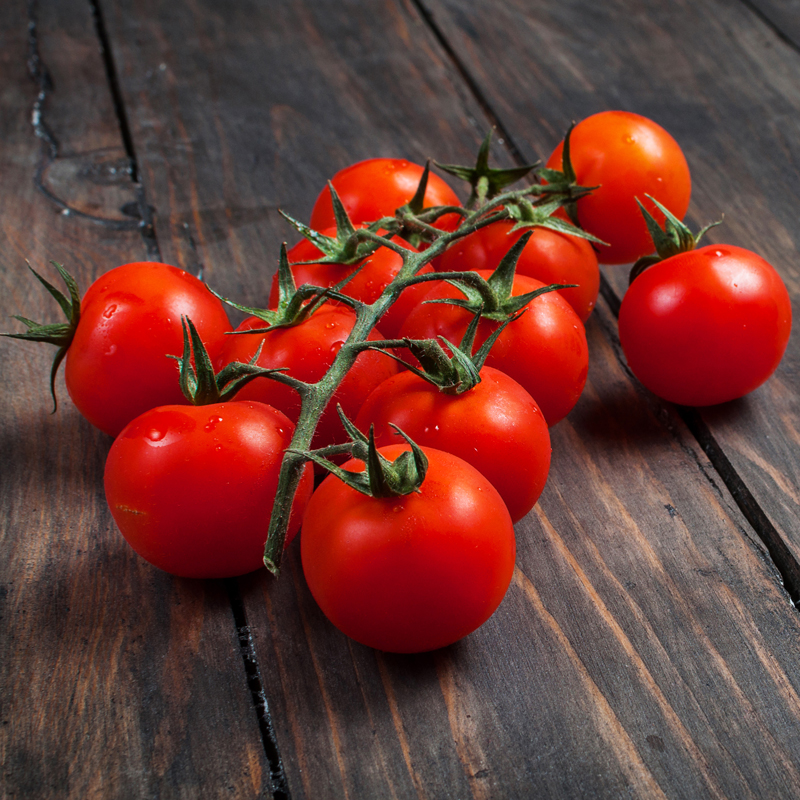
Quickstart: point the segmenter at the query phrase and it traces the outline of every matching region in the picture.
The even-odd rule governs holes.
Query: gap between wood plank
[[[269,766],[271,787],[274,800],[290,800],[291,796],[277,741],[270,711],[253,642],[251,630],[247,620],[246,611],[236,579],[231,578],[224,581],[232,610],[241,654],[265,752]]]
[[[131,178],[136,188],[138,219],[136,224],[145,245],[148,259],[162,261],[160,250],[154,227],[154,209],[147,203],[143,186],[140,180],[141,174],[129,125],[108,36],[99,0],[88,0],[91,13],[100,45],[100,51],[123,144],[130,163]]]
[[[716,439],[706,425],[697,409],[675,406],[680,417],[705,453],[753,530],[764,545],[796,610],[800,604],[800,566],[781,536],[733,466]],[[423,20],[428,26],[492,124],[497,128],[512,159],[520,166],[525,165],[527,161],[487,99],[449,43],[430,12],[420,0],[411,0]],[[614,315],[618,317],[621,300],[601,273],[600,293]],[[777,28],[765,15],[747,0],[740,0],[756,14],[783,40],[798,51],[797,45]]]

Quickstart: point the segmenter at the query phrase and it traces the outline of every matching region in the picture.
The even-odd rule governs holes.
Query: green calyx
[[[565,288],[572,288],[575,284],[553,284],[513,297],[512,292],[516,266],[519,257],[532,234],[532,230],[522,235],[506,254],[490,277],[486,279],[474,272],[449,273],[447,280],[464,294],[464,298],[448,298],[423,301],[427,303],[439,303],[459,306],[483,317],[500,322],[504,322],[524,308],[539,295]],[[431,276],[422,276],[420,280],[427,279]],[[442,276],[436,273],[437,279]]]
[[[348,446],[353,456],[365,462],[364,472],[350,472],[329,461],[325,456],[337,452],[341,452],[342,448],[338,446],[305,452],[291,451],[313,461],[333,474],[353,489],[367,496],[378,498],[396,497],[419,492],[427,471],[428,461],[420,447],[396,426],[392,426],[410,444],[411,450],[402,452],[393,463],[378,452],[374,439],[374,429],[370,428],[369,436],[365,436],[344,414],[341,407],[337,406],[340,419],[351,440]]]
[[[600,187],[582,187],[577,182],[577,177],[571,161],[570,146],[571,135],[576,123],[572,123],[565,135],[562,153],[562,169],[542,168],[537,171],[537,177],[547,182],[541,188],[541,194],[545,197],[549,196],[558,199],[575,226],[580,227],[577,211],[577,200]]]
[[[347,265],[356,264],[376,251],[380,246],[379,242],[363,238],[353,224],[332,183],[328,183],[336,224],[336,236],[332,237],[324,235],[281,211],[281,215],[302,235],[324,254],[320,259],[308,263],[337,264]],[[381,226],[380,221],[369,226],[367,230],[377,233]]]
[[[261,353],[261,345],[249,363],[235,362],[229,364],[216,374],[207,351],[195,326],[188,317],[182,317],[184,347],[182,356],[167,355],[178,362],[180,387],[187,400],[193,405],[200,406],[230,401],[241,388],[255,378],[263,376],[273,376],[282,370],[269,369],[258,367],[256,363]]]
[[[67,323],[41,324],[20,315],[14,315],[13,318],[25,324],[28,330],[23,333],[4,333],[0,335],[23,340],[50,343],[58,348],[51,368],[50,379],[50,390],[54,402],[53,413],[57,408],[57,400],[55,388],[55,382],[58,370],[67,353],[80,320],[80,311],[81,299],[76,281],[58,262],[50,262],[57,269],[68,289],[69,298],[40,275],[28,264],[29,268],[37,279],[56,300],[67,318]]]
[[[408,369],[446,394],[459,395],[471,390],[481,381],[480,372],[492,347],[507,325],[524,313],[524,309],[506,319],[486,340],[477,352],[473,352],[474,343],[482,312],[482,306],[473,317],[458,346],[443,337],[438,337],[447,349],[434,339],[414,340],[408,338],[384,342],[372,343],[369,349],[378,350],[400,362]],[[387,348],[403,347],[409,350],[416,358],[420,366],[415,366],[407,362]]]
[[[647,225],[652,240],[656,250],[656,254],[642,257],[635,262],[631,270],[629,278],[629,285],[644,271],[649,267],[673,256],[693,250],[708,230],[720,224],[722,220],[711,223],[695,234],[679,219],[672,214],[666,207],[650,195],[644,195],[665,215],[665,224],[663,229],[637,197],[636,200]]]
[[[527,228],[543,227],[558,232],[578,237],[601,245],[608,246],[606,242],[567,221],[553,215],[557,210],[565,205],[563,198],[544,200],[534,203],[524,197],[520,197],[506,204],[506,209],[510,218],[516,222],[508,233]]]
[[[267,309],[245,306],[220,295],[212,289],[208,289],[224,303],[265,322],[265,327],[236,332],[231,335],[243,335],[264,333],[273,329],[295,326],[305,321],[329,298],[335,298],[352,307],[358,307],[358,301],[340,293],[340,290],[359,270],[352,271],[333,287],[327,288],[305,285],[297,289],[288,259],[285,243],[282,243],[278,271],[278,301],[276,309]]]
[[[471,167],[434,162],[438,168],[461,179],[466,181],[470,184],[472,191],[465,205],[470,209],[479,207],[499,194],[508,186],[522,179],[539,165],[537,163],[510,168],[491,168],[488,163],[492,134],[491,128],[480,146],[475,166]]]

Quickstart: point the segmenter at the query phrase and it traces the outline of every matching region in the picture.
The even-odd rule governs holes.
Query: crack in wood
[[[285,771],[278,746],[271,714],[265,692],[245,607],[235,579],[226,579],[224,583],[227,591],[235,624],[240,650],[263,745],[269,767],[271,788],[274,800],[290,800],[291,796]]]

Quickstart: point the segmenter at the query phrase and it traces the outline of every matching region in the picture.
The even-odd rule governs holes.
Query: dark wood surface
[[[0,797],[578,798],[793,798],[800,784],[800,621],[791,599],[800,593],[800,496],[797,338],[773,380],[745,399],[701,412],[673,407],[651,396],[628,374],[614,321],[627,270],[605,267],[603,296],[587,327],[591,361],[588,387],[572,414],[553,429],[553,466],[539,505],[517,525],[518,565],[507,598],[487,625],[457,645],[429,654],[403,657],[379,653],[348,640],[326,621],[307,590],[295,545],[277,582],[260,572],[229,582],[177,580],[150,567],[126,548],[104,504],[101,469],[110,441],[78,417],[60,381],[61,407],[52,417],[46,389],[49,353],[32,345],[0,340],[4,383],[0,414],[0,517],[2,521]],[[306,219],[317,193],[334,171],[364,157],[391,156],[468,163],[490,125],[499,130],[492,155],[499,164],[546,157],[570,121],[610,107],[638,111],[668,127],[687,153],[694,184],[689,219],[696,225],[727,215],[710,239],[749,247],[773,262],[798,300],[800,60],[796,2],[533,2],[213,2],[209,0],[41,0],[0,5],[1,311],[48,319],[54,306],[30,281],[23,262],[64,261],[84,285],[115,264],[150,257],[198,271],[219,291],[250,305],[264,302],[281,240],[294,240],[277,209]]]

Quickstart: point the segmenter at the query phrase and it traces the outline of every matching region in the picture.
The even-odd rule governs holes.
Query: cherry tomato
[[[309,383],[317,382],[324,376],[342,345],[347,339],[355,323],[355,316],[348,308],[326,304],[305,321],[292,327],[280,328],[261,334],[228,336],[215,366],[217,370],[231,361],[249,362],[256,352],[260,343],[264,343],[258,366],[269,368],[287,367],[289,375]],[[399,371],[398,363],[380,352],[366,351],[361,353],[334,395],[333,400],[322,414],[312,444],[315,449],[348,440],[336,411],[336,403],[340,404],[350,420],[355,418],[364,400],[376,386]],[[293,422],[297,421],[300,410],[300,396],[294,389],[265,377],[255,379],[238,392],[236,400],[255,400],[271,405],[286,414]],[[237,331],[263,328],[266,323],[255,317],[250,317],[242,322]],[[374,329],[368,338],[374,341],[385,337]]]
[[[578,184],[585,186],[601,186],[592,194],[577,201],[579,222],[584,229],[610,245],[597,247],[599,262],[606,264],[629,263],[655,250],[635,197],[642,202],[659,223],[663,224],[664,217],[644,195],[653,196],[681,220],[688,209],[691,191],[691,180],[688,166],[681,148],[669,133],[653,121],[636,114],[620,111],[607,111],[590,116],[576,125],[570,137],[570,153]],[[547,167],[561,170],[563,141],[548,159]]]
[[[122,534],[138,554],[157,567],[175,575],[198,578],[232,577],[258,569],[262,564],[263,551],[283,453],[289,444],[295,427],[282,413],[261,403],[236,401],[203,406],[166,406],[150,410],[130,423],[113,443],[105,466],[105,491],[110,510]],[[313,472],[309,465],[304,472],[292,511],[288,538],[296,534],[313,487]]]
[[[546,483],[551,457],[550,435],[544,416],[528,392],[506,374],[485,365],[481,371],[481,383],[461,394],[448,394],[412,372],[403,372],[383,382],[368,396],[355,422],[365,434],[373,424],[376,444],[382,446],[398,442],[398,435],[389,423],[395,424],[420,445],[446,451],[463,459],[480,471],[497,489],[504,501],[514,523],[525,516],[534,506]]]
[[[595,305],[599,289],[600,277],[597,257],[590,243],[585,239],[541,227],[535,227],[531,237],[521,253],[516,268],[517,274],[530,276],[547,284],[577,284],[576,288],[564,289],[559,292],[570,304],[583,322],[589,317]],[[440,256],[436,269],[441,271],[494,270],[511,247],[529,228],[510,232],[515,223],[509,220],[488,225],[457,241]]]
[[[415,195],[424,167],[402,159],[376,158],[356,163],[338,172],[331,180],[353,224],[369,223],[387,216],[394,216],[396,209],[408,203]],[[428,179],[424,202],[424,208],[443,205],[454,206],[461,205],[456,193],[438,176],[431,172]],[[336,224],[329,190],[326,186],[319,195],[312,210],[310,224],[315,230],[321,230]],[[456,214],[448,214],[439,219],[435,226],[445,230],[454,230],[462,218]]]
[[[392,652],[422,652],[449,645],[476,629],[492,615],[504,596],[513,574],[515,554],[514,528],[502,499],[485,477],[457,456],[423,447],[429,461],[428,472],[419,492],[388,498],[376,498],[363,495],[333,476],[326,478],[313,495],[304,517],[301,550],[303,567],[308,586],[326,616],[341,631],[362,644]],[[392,445],[378,450],[391,461],[407,446]],[[363,462],[352,460],[343,467],[352,471],[363,469]]]
[[[496,341],[485,363],[507,374],[524,387],[533,398],[551,427],[567,415],[578,400],[585,384],[588,372],[588,348],[583,324],[567,301],[556,292],[549,292],[534,299],[520,318],[510,323]],[[460,342],[473,315],[461,307],[425,302],[410,313],[401,327],[401,335],[415,339],[435,338],[441,335],[454,344]],[[516,296],[543,287],[541,282],[523,275],[516,275],[511,295]],[[444,282],[436,284],[425,300],[464,297],[458,289]],[[499,324],[484,317],[478,326],[475,347],[479,347]],[[489,278],[490,271],[477,271],[485,278]]]
[[[634,280],[623,299],[619,316],[620,340],[630,367],[638,379],[655,394],[669,401],[684,405],[702,406],[720,403],[743,396],[761,385],[776,369],[787,346],[791,325],[791,306],[788,293],[778,273],[761,257],[745,249],[728,245],[710,245],[671,257],[648,268]]]
[[[65,378],[69,394],[79,411],[89,422],[114,437],[133,419],[145,411],[161,405],[186,403],[179,385],[176,363],[166,355],[180,355],[183,350],[182,315],[191,317],[211,355],[218,353],[225,332],[232,329],[223,306],[201,281],[181,269],[161,263],[142,262],[123,265],[104,274],[89,287],[81,303],[81,317],[66,357]]]
[[[403,265],[401,256],[389,248],[381,247],[370,256],[354,265],[328,264],[299,264],[295,262],[312,261],[323,256],[320,250],[307,239],[303,239],[287,252],[296,286],[307,284],[323,287],[332,287],[351,273],[358,270],[354,278],[342,288],[343,293],[369,304],[373,303],[397,274]],[[381,332],[387,337],[392,338],[397,334],[400,325],[412,308],[420,302],[430,288],[424,284],[417,284],[406,288],[380,319]],[[274,308],[278,300],[278,277],[277,272],[273,277],[269,302]],[[394,238],[400,245],[416,253],[416,249],[402,239]],[[328,228],[320,232],[327,236],[335,236],[336,228]],[[432,272],[432,265],[426,265],[419,273]]]

